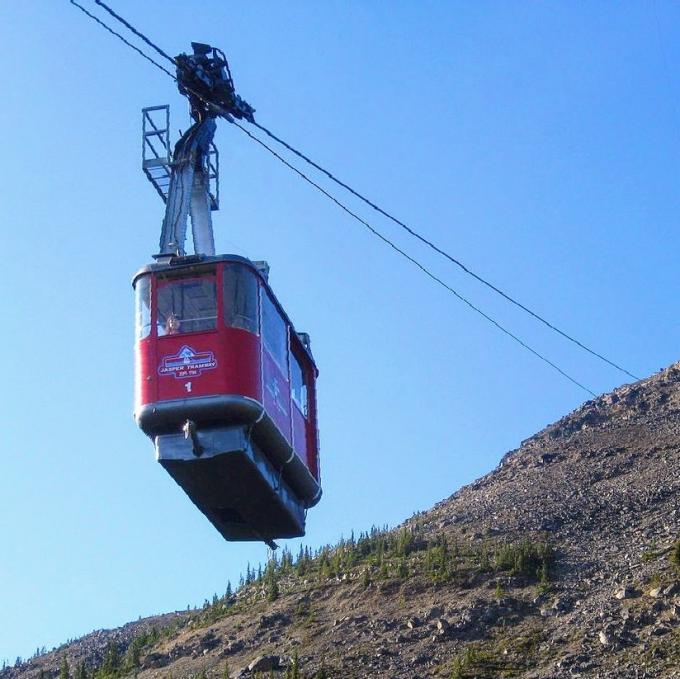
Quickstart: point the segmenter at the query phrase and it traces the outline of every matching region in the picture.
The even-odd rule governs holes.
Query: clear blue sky
[[[662,0],[620,3],[438,2],[111,2],[172,55],[189,49],[190,40],[210,42],[226,50],[239,91],[257,110],[258,119],[459,257],[463,262],[642,377],[678,359],[680,116],[680,5]],[[3,261],[0,276],[3,306],[2,470],[0,474],[0,661],[104,627],[201,602],[267,554],[264,546],[226,544],[154,460],[152,446],[132,422],[132,274],[155,253],[164,206],[140,171],[140,108],[170,102],[173,130],[187,129],[187,110],[171,81],[64,1],[34,0],[0,5],[3,155],[1,181]],[[222,155],[222,210],[215,216],[217,249],[270,261],[272,284],[299,330],[309,331],[320,369],[319,402],[325,496],[309,515],[307,543],[315,547],[376,523],[396,524],[493,468],[503,454],[540,428],[578,406],[588,396],[526,353],[394,254],[225,122],[216,136]],[[599,393],[626,379],[525,318],[359,205],[382,231],[423,258],[438,274]]]

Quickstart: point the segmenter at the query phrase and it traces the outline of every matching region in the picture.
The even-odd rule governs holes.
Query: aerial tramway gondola
[[[304,535],[306,510],[317,503],[321,497],[315,381],[318,373],[311,351],[308,334],[297,332],[268,283],[268,264],[233,255],[215,255],[210,212],[218,207],[216,191],[211,192],[211,180],[217,180],[216,164],[211,163],[216,116],[252,119],[253,109],[236,95],[224,54],[206,45],[193,42],[194,54],[176,57],[179,90],[189,97],[194,124],[179,140],[170,158],[167,107],[144,109],[144,171],[167,203],[159,252],[154,262],[140,270],[133,279],[136,302],[136,378],[135,419],[143,431],[154,441],[157,459],[226,539],[267,541]],[[190,212],[196,255],[187,255],[184,250],[187,217]],[[153,113],[165,113],[165,125],[153,121]]]

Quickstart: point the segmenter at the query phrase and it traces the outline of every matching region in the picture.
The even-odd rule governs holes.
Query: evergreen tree
[[[383,559],[381,554],[380,559],[380,564],[378,574],[378,579],[384,580],[389,577],[389,573],[387,563]]]
[[[278,583],[277,581],[278,579],[277,575],[273,569],[268,572],[267,578],[267,597],[268,601],[272,602],[278,599],[280,593]]]
[[[85,665],[83,661],[82,661],[77,665],[76,676],[75,674],[76,679],[87,679],[87,673]]]
[[[113,642],[109,642],[106,652],[105,658],[103,663],[101,669],[105,676],[108,675],[116,675],[121,665],[121,656],[117,645]]]
[[[146,637],[139,636],[134,638],[128,649],[126,661],[126,670],[130,670],[140,666],[141,647],[145,644]]]
[[[398,561],[397,574],[397,578],[404,579],[408,577],[408,569],[405,556]]]
[[[70,671],[68,662],[65,656],[62,659],[60,670],[59,679],[70,679]]]
[[[286,672],[285,679],[301,679],[298,654],[297,650],[295,650],[293,655],[291,664]]]

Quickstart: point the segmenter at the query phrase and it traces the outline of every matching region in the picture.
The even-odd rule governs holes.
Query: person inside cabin
[[[165,327],[165,334],[168,335],[175,334],[179,333],[180,327],[180,321],[178,317],[172,312],[168,316],[166,320]]]

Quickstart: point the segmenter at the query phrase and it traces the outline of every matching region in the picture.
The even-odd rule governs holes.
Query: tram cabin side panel
[[[261,405],[289,445],[293,448],[317,481],[319,477],[315,382],[317,371],[312,358],[260,275],[244,260],[223,262],[191,267],[166,267],[137,276],[134,283],[136,302],[136,373],[135,410],[137,417],[144,407],[171,402],[182,402],[183,419],[189,418],[193,399],[225,395],[243,397]]]

